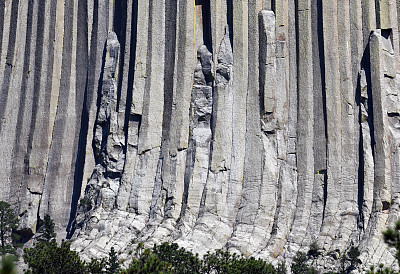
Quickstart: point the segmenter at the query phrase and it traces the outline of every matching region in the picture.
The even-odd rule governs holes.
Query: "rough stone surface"
[[[286,0],[135,1],[131,0],[47,0],[37,1],[5,0],[0,2],[0,199],[12,203],[21,217],[20,228],[28,236],[35,235],[38,219],[49,213],[54,220],[60,238],[71,238],[73,247],[86,256],[104,256],[113,246],[126,257],[139,240],[149,245],[164,241],[175,242],[200,254],[218,248],[263,258],[276,264],[283,260],[290,262],[298,250],[307,251],[311,242],[317,241],[324,254],[314,263],[321,269],[330,269],[339,263],[335,258],[353,244],[360,247],[362,264],[359,271],[373,264],[397,265],[393,254],[383,242],[381,231],[400,217],[400,74],[400,1]]]

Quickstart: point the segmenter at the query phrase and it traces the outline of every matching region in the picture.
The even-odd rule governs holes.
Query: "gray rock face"
[[[131,240],[148,244],[171,240],[202,255],[209,250],[219,248],[263,258],[276,264],[282,260],[290,261],[298,250],[307,251],[311,242],[317,241],[324,254],[315,262],[320,269],[327,269],[337,264],[336,257],[352,244],[360,246],[362,263],[361,270],[371,264],[396,265],[394,256],[382,241],[381,231],[400,217],[400,76],[399,1],[386,1],[282,0],[139,1],[51,0],[35,1],[5,0],[0,3],[0,173],[1,182],[0,198],[13,204],[21,217],[20,228],[26,235],[34,235],[38,219],[49,213],[54,220],[60,237],[72,238],[72,246],[87,256],[104,256],[112,246],[125,255],[135,247]]]

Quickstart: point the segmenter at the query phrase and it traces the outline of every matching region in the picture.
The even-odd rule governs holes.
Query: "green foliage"
[[[92,258],[90,262],[86,264],[85,269],[86,269],[86,273],[92,273],[101,274],[105,273],[104,269],[106,268],[107,264],[106,260],[103,258],[99,260],[100,259],[94,259]]]
[[[25,262],[28,264],[29,268],[27,273],[33,273],[37,274],[41,273],[45,274],[50,273],[72,273],[84,273],[86,268],[85,269],[85,264],[80,258],[78,253],[70,249],[70,243],[63,240],[59,247],[57,243],[53,238],[50,242],[40,241],[36,242],[33,248],[28,248],[24,249],[24,253],[23,257]]]
[[[236,273],[255,273],[253,274],[260,273],[271,274],[275,274],[276,272],[275,268],[272,265],[261,259],[256,259],[253,257],[247,258],[241,257],[240,261],[236,265]]]
[[[316,274],[319,272],[313,267],[308,265],[307,260],[308,262],[308,258],[307,255],[303,252],[299,252],[301,251],[297,252],[295,258],[294,256],[293,263],[291,269],[292,269],[292,273],[297,274]]]
[[[399,267],[400,265],[400,221],[396,221],[393,228],[391,227],[387,228],[383,233],[384,242],[390,247],[394,247],[396,249],[396,253],[395,256],[397,260]],[[391,269],[387,267],[386,267],[382,264],[379,265],[377,269],[373,266],[370,266],[370,270],[366,272],[368,273],[366,274],[391,274],[396,273]]]
[[[89,211],[92,207],[92,201],[90,199],[86,198],[81,198],[83,199],[80,199],[79,203],[83,210],[85,211]]]
[[[0,201],[0,255],[11,254],[16,254],[16,248],[18,245],[19,236],[14,232],[17,228],[18,224],[18,219],[10,205],[4,201]]]
[[[145,249],[142,243],[139,243],[136,249],[135,255],[128,269],[122,273],[239,273],[269,273],[273,274],[278,273],[274,267],[263,260],[252,257],[248,258],[227,252],[228,251],[217,250],[212,253],[208,252],[204,257],[203,260],[199,259],[198,255],[179,247],[177,244],[164,243],[160,245],[156,245],[151,249]],[[286,273],[286,267],[284,263],[280,265],[280,273]]]
[[[154,245],[152,252],[157,255],[159,259],[170,264],[171,266],[171,271],[178,273],[200,273],[202,265],[201,261],[196,253],[195,255],[189,251],[187,251],[183,248],[179,248],[179,246],[175,243],[170,244],[168,243],[163,243],[160,245]]]
[[[216,250],[216,251],[212,253],[208,252],[203,259],[203,268],[202,273],[277,273],[274,267],[263,260],[252,257],[248,258],[220,250]]]
[[[351,271],[356,269],[356,268],[361,262],[359,258],[360,254],[358,247],[354,247],[353,244],[346,253],[345,251],[340,258],[340,272],[338,273],[350,273]]]
[[[2,258],[1,263],[0,274],[15,274],[17,273],[15,267],[14,262],[16,259],[17,258],[11,255],[7,255]]]
[[[48,243],[53,239],[56,237],[56,233],[54,231],[54,227],[55,227],[54,223],[51,218],[50,215],[46,214],[42,223],[39,229],[38,230],[39,236],[36,238],[40,241],[43,241]]]
[[[109,258],[107,262],[106,273],[109,274],[118,273],[120,266],[119,260],[118,259],[117,254],[115,251],[114,247],[112,247],[109,253]]]
[[[310,245],[309,250],[307,253],[307,256],[313,259],[316,259],[320,254],[321,256],[320,247],[318,245],[317,241],[313,241]]]
[[[144,249],[143,244],[139,243],[136,249],[136,254],[135,252],[136,257],[133,258],[131,263],[128,269],[122,272],[132,274],[136,273],[138,274],[163,273],[172,273],[170,264],[159,259],[157,255],[153,254],[150,249]]]
[[[354,270],[361,262],[359,258],[360,254],[358,247],[351,246],[348,252],[347,251],[347,256],[348,260],[350,263],[349,270]]]

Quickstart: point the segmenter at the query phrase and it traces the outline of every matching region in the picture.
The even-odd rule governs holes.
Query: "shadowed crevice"
[[[119,111],[121,96],[123,77],[123,73],[125,58],[126,35],[127,15],[127,0],[116,0],[115,3],[114,16],[113,23],[114,31],[117,35],[120,46],[118,75],[117,92],[117,104],[116,108],[117,112]],[[122,102],[123,104],[127,102]]]
[[[358,166],[358,193],[357,197],[358,211],[358,224],[360,228],[364,228],[365,224],[364,223],[364,219],[363,208],[364,198],[365,170],[364,151],[363,147],[364,147],[362,124],[361,98],[361,76],[359,75],[357,79],[356,95],[355,99],[356,105],[360,108],[358,118],[358,124],[360,125],[359,130],[358,158],[359,161]]]
[[[230,43],[232,46],[233,48],[233,1],[237,1],[235,0],[228,0],[227,3],[227,22],[229,30],[229,33]]]
[[[130,53],[129,66],[128,81],[127,94],[125,114],[124,130],[125,136],[125,143],[124,152],[126,156],[128,144],[128,128],[130,124],[130,121],[137,121],[140,129],[141,116],[137,115],[131,115],[131,109],[133,97],[133,89],[135,66],[136,58],[137,36],[138,11],[138,0],[133,0],[132,7],[131,6],[132,11],[132,15],[130,45]]]
[[[212,0],[203,0],[202,7],[202,12],[203,32],[203,41],[209,52],[213,52],[212,45],[212,33],[211,28],[212,30],[211,23],[211,14],[210,1]]]

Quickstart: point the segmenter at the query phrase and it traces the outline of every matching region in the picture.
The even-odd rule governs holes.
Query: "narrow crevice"
[[[324,25],[323,18],[322,1],[317,1],[317,17],[318,27],[317,31],[319,55],[319,67],[321,75],[322,104],[323,112],[324,129],[325,139],[325,167],[327,167],[327,163],[328,157],[327,158],[328,144],[328,140],[327,117],[327,108],[326,85],[326,81],[325,62],[324,47],[325,45],[323,29],[323,23]],[[325,212],[328,195],[327,189],[328,187],[328,176],[326,170],[324,174],[323,207],[323,219],[325,216]]]
[[[203,41],[209,52],[213,52],[212,45],[212,36],[211,17],[211,12],[210,1],[212,0],[203,0],[202,7],[202,12],[203,32]]]
[[[281,171],[279,171],[279,174],[277,180],[277,187],[276,185],[277,191],[276,210],[274,215],[274,219],[273,224],[271,231],[271,239],[272,241],[272,237],[276,235],[278,232],[278,227],[279,217],[282,205],[282,184]]]
[[[118,40],[120,44],[119,63],[118,73],[117,94],[117,104],[116,108],[117,112],[119,111],[121,96],[123,76],[123,71],[125,59],[126,34],[127,14],[127,0],[116,0],[114,8],[114,17],[113,22],[114,32],[116,33]]]
[[[184,189],[183,193],[182,200],[180,215],[181,220],[184,216],[186,212],[187,205],[189,193],[189,187],[191,180],[195,161],[196,151],[195,145],[196,141],[193,138],[193,133],[192,135],[193,127],[190,131],[189,138],[189,142],[186,159],[186,164],[184,176]],[[190,107],[193,108],[193,105]]]
[[[138,0],[133,0],[132,8],[131,6],[132,12],[131,33],[129,66],[128,81],[127,94],[125,114],[125,121],[124,125],[125,141],[124,154],[126,155],[127,151],[129,134],[128,133],[130,121],[138,121],[138,128],[140,128],[141,122],[141,115],[131,115],[131,108],[133,97],[132,99],[133,93],[133,87],[135,67],[136,57],[137,35],[138,10]]]
[[[367,121],[370,129],[371,143],[372,155],[376,155],[374,154],[375,146],[374,128],[373,107],[373,101],[371,76],[370,57],[370,43],[368,43],[365,50],[364,55],[361,62],[363,68],[365,72],[366,79],[367,85],[367,94],[368,98],[367,102],[368,112],[368,117]]]
[[[227,3],[227,22],[229,30],[229,33],[230,43],[232,46],[233,49],[233,1],[236,1],[234,0],[228,0]]]
[[[322,222],[324,221],[325,215],[326,206],[328,193],[328,179],[327,170],[322,170],[317,174],[323,174],[324,178],[323,177],[324,182],[323,189],[323,207],[322,218]]]
[[[361,94],[361,76],[359,75],[357,80],[356,95],[355,101],[357,105],[360,109],[358,117],[359,131],[358,157],[359,162],[358,167],[358,195],[357,199],[358,207],[358,225],[360,228],[364,228],[364,216],[363,209],[364,197],[365,171],[364,152],[364,148],[363,131],[362,127]]]
[[[323,115],[325,131],[325,137],[327,141],[328,139],[327,122],[327,108],[326,101],[327,103],[326,92],[326,83],[325,79],[326,79],[325,67],[324,48],[324,44],[325,42],[323,36],[323,21],[322,12],[323,14],[322,7],[322,2],[318,0],[317,4],[318,16],[318,33],[319,49],[321,78],[321,82],[323,105]],[[328,149],[326,146],[326,151],[328,151]]]
[[[258,52],[259,68],[259,103],[260,117],[262,118],[264,117],[265,109],[264,101],[265,91],[265,87],[264,89],[265,83],[266,65],[267,61],[266,59],[267,51],[267,38],[265,34],[265,30],[263,22],[263,17],[261,13],[261,11],[258,15],[258,22],[259,30],[258,28],[259,36],[259,44],[257,45],[259,48]]]
[[[104,45],[102,61],[101,70],[98,82],[97,99],[96,107],[97,105],[96,121],[93,128],[93,136],[97,135],[96,134],[96,129],[99,124],[97,121],[98,119],[100,109],[102,90],[102,86],[103,88],[102,82],[104,74],[104,69],[106,60],[106,56],[107,52],[106,43]],[[100,151],[98,151],[98,150],[95,143],[95,138],[93,138],[92,143],[92,148],[95,153],[94,158],[95,156],[95,163],[96,165],[101,163],[100,155]],[[104,130],[103,129],[103,134],[104,134]],[[103,128],[103,125],[99,125],[102,126]],[[104,136],[103,137],[102,139],[104,139]]]

